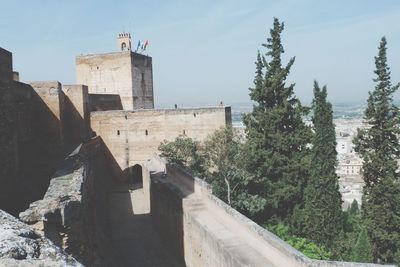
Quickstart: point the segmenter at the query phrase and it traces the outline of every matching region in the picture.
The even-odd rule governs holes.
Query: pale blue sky
[[[282,37],[286,52],[284,58],[297,57],[289,78],[289,82],[296,82],[295,92],[304,103],[311,101],[313,80],[317,79],[322,84],[328,84],[329,99],[333,102],[356,102],[365,101],[368,91],[373,88],[374,59],[381,36],[386,35],[388,42],[388,55],[393,81],[400,81],[400,0],[344,0],[340,1],[318,0],[285,0],[235,1],[231,0],[165,1],[127,1],[71,0],[67,1],[45,0],[19,0],[9,1],[1,0],[0,35],[0,46],[14,53],[14,70],[20,71],[22,81],[35,80],[58,80],[63,84],[75,83],[75,56],[79,54],[116,51],[116,35],[124,30],[132,32],[134,44],[139,39],[149,39],[148,55],[153,56],[154,86],[157,106],[178,104],[182,105],[215,104],[222,100],[226,103],[249,102],[248,87],[253,86],[254,64],[257,51],[265,41],[274,16],[285,22],[285,29]]]

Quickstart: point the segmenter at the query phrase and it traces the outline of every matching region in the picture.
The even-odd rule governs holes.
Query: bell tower
[[[118,46],[119,51],[131,51],[131,37],[130,33],[128,33],[122,32],[124,33],[120,33],[117,40]]]

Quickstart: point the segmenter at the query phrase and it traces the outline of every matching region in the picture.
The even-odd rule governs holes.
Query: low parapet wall
[[[151,211],[156,227],[165,241],[169,243],[173,253],[184,261],[187,266],[304,266],[327,267],[375,267],[384,265],[360,263],[316,260],[308,258],[275,235],[257,224],[228,205],[213,195],[209,185],[201,179],[194,177],[176,165],[167,164],[165,168],[167,172],[163,175],[153,173],[151,183]]]
[[[86,265],[94,265],[112,263],[111,249],[108,248],[108,227],[104,208],[107,204],[107,192],[111,179],[109,179],[108,165],[105,159],[101,140],[97,137],[77,147],[65,160],[52,177],[49,187],[43,199],[32,203],[28,209],[20,214],[20,219],[34,228],[57,245]]]

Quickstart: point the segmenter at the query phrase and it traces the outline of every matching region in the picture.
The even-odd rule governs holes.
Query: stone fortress
[[[78,56],[76,60],[77,85],[61,85],[59,81],[20,82],[18,73],[12,70],[12,53],[0,47],[0,210],[0,266],[119,266],[375,266],[379,265],[311,260],[274,235],[242,215],[214,196],[209,185],[202,180],[165,161],[157,155],[157,146],[164,140],[172,140],[183,134],[200,141],[217,129],[231,124],[231,107],[154,109],[152,58],[132,51],[130,33],[121,33],[118,38],[118,52]]]

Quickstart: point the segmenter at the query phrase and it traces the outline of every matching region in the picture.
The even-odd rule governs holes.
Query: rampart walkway
[[[167,251],[154,228],[152,222],[148,209],[145,205],[143,188],[134,188],[126,186],[121,187],[114,188],[109,197],[109,213],[112,232],[112,240],[116,253],[121,260],[118,266],[157,267],[178,267],[180,266]]]

